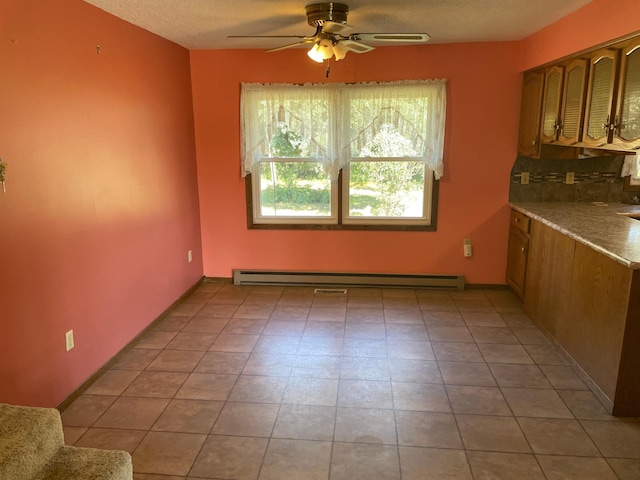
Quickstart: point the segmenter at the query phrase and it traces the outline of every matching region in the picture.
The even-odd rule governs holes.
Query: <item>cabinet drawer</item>
[[[510,225],[518,229],[527,234],[529,233],[530,229],[530,225],[531,219],[525,215],[517,211],[513,210],[511,212]]]

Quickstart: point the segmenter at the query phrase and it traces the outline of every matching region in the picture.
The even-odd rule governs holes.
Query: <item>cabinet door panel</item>
[[[611,141],[610,137],[611,129],[614,119],[614,90],[616,83],[616,77],[619,51],[608,49],[595,52],[592,57],[589,78],[589,82],[585,112],[585,120],[582,141],[589,145],[596,147],[602,146]]]
[[[513,289],[516,294],[523,299],[527,266],[528,244],[528,238],[520,229],[511,227],[509,233],[508,253],[507,262],[507,274],[506,278],[507,282]]]
[[[614,133],[613,143],[620,145],[624,148],[636,148],[640,147],[640,43],[636,42],[635,44],[629,47],[622,52],[620,84],[616,126]]]
[[[563,67],[553,67],[547,71],[545,78],[545,83],[543,101],[543,108],[541,134],[541,142],[553,143],[557,137],[557,132],[558,118],[562,91],[563,71]]]
[[[583,121],[583,110],[587,67],[587,60],[580,59],[570,63],[566,68],[561,110],[560,117],[560,125],[558,139],[558,144],[568,145],[572,145],[578,142]]]
[[[542,108],[542,101],[544,82],[544,72],[529,72],[524,74],[520,118],[518,148],[518,155],[535,158],[539,157],[541,112]]]

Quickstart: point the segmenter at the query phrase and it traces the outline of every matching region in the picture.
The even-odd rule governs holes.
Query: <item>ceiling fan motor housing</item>
[[[346,4],[329,2],[327,3],[320,3],[312,4],[305,6],[308,24],[314,27],[321,27],[325,22],[329,21],[346,25],[349,8]]]

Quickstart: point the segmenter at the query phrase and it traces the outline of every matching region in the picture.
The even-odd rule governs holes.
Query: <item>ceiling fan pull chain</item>
[[[330,62],[331,61],[327,60],[327,67],[325,75],[326,75],[326,78],[329,78],[330,70]]]

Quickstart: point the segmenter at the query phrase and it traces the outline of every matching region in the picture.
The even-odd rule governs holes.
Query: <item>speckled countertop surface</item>
[[[581,203],[539,202],[533,203],[511,202],[510,206],[514,209],[602,253],[628,267],[634,269],[640,269],[640,221],[618,213],[636,214],[640,215],[640,205],[632,205],[617,203]]]

